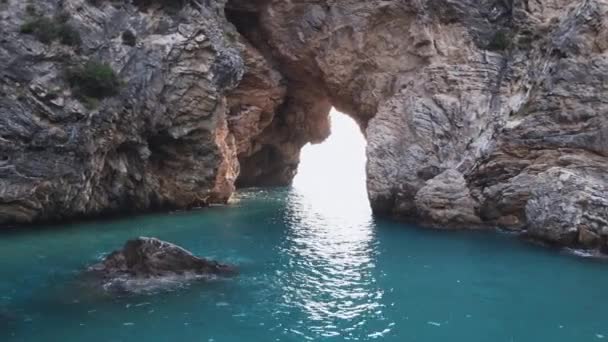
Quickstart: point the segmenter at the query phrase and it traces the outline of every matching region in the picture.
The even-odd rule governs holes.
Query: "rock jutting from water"
[[[178,286],[187,281],[217,277],[234,276],[237,272],[236,267],[197,257],[188,251],[176,245],[155,238],[139,237],[139,238],[127,241],[122,249],[112,252],[100,263],[90,267],[89,272],[94,278],[99,280],[102,287],[106,290],[128,292],[143,292]]]
[[[289,184],[297,170],[300,150],[307,142],[322,142],[330,133],[328,114],[332,106],[356,119],[367,139],[367,182],[369,196],[374,212],[445,228],[503,228],[562,245],[608,250],[608,174],[608,3],[604,0],[541,0],[537,1],[467,0],[310,0],[130,1],[42,0],[32,4],[13,0],[0,3],[0,173],[0,222],[7,223],[60,219],[118,211],[137,212],[160,208],[183,208],[225,202],[236,186]]]

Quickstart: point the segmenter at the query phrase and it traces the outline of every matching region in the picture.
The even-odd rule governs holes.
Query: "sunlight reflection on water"
[[[364,140],[347,116],[334,116],[334,133],[327,143],[304,149],[302,167],[293,187],[274,189],[250,189],[237,192],[232,205],[197,211],[130,217],[119,220],[89,222],[0,235],[0,341],[113,341],[140,340],[148,342],[183,341],[356,341],[427,342],[446,341],[591,342],[607,336],[605,315],[600,314],[607,299],[608,277],[605,264],[559,254],[547,249],[521,243],[505,235],[482,232],[438,232],[372,217],[367,199],[364,178]],[[237,265],[241,272],[237,278],[189,284],[178,290],[145,295],[109,297],[76,285],[81,271],[134,236],[153,236],[176,243],[198,255]],[[352,127],[344,132],[355,137],[343,140],[339,120]]]
[[[293,306],[307,313],[309,320],[317,323],[314,327],[309,324],[303,329],[326,337],[354,331],[368,320],[381,318],[383,290],[375,286],[374,261],[376,250],[373,219],[365,188],[365,140],[353,120],[337,112],[332,112],[332,135],[324,144],[306,146],[302,153],[302,161],[292,190],[287,198],[286,226],[291,227],[281,251],[288,260],[290,274],[283,277],[283,300],[287,306]],[[387,328],[378,334],[389,332]],[[344,329],[346,321],[349,327]]]

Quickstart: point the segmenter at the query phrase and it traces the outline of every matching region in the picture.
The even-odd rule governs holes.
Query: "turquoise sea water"
[[[242,191],[232,206],[206,209],[194,212],[144,216],[104,222],[74,224],[50,229],[0,234],[0,341],[307,341],[534,341],[600,341],[608,338],[608,264],[572,256],[522,242],[510,236],[489,232],[437,232],[373,218],[365,205],[355,201],[335,201],[330,198],[320,199],[298,189]],[[237,278],[194,284],[169,292],[116,298],[91,294],[77,284],[79,272],[128,239],[140,235],[158,237],[181,245],[199,255],[237,264],[242,272]]]
[[[275,341],[516,342],[576,342],[608,340],[608,264],[524,243],[512,236],[491,232],[437,232],[372,217],[365,191],[365,142],[352,120],[334,113],[332,138],[322,145],[305,147],[294,188],[238,192],[234,204],[199,211],[135,217],[110,221],[73,224],[26,231],[0,232],[0,342],[19,341],[129,341],[271,342]],[[169,292],[118,297],[98,293],[82,285],[81,272],[132,237],[153,236],[182,245],[195,254],[238,265],[241,272],[237,278],[191,284]]]

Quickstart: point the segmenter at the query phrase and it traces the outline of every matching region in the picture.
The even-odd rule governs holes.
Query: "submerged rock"
[[[178,287],[191,280],[202,279],[209,279],[217,277],[235,275],[237,272],[235,267],[220,263],[215,261],[197,257],[188,251],[174,244],[154,238],[144,237],[127,241],[122,249],[112,252],[100,263],[89,268],[95,278],[101,280],[101,285],[105,290],[131,292],[145,292],[169,288]]]

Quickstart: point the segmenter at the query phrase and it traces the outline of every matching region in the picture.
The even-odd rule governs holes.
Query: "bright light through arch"
[[[366,160],[366,141],[357,124],[353,119],[333,109],[330,114],[332,134],[324,143],[314,145],[308,144],[302,150],[300,163],[297,176],[294,180],[294,189],[321,204],[337,209],[337,206],[344,206],[343,210],[356,211],[364,211],[367,216],[371,211],[367,197],[365,168]]]

